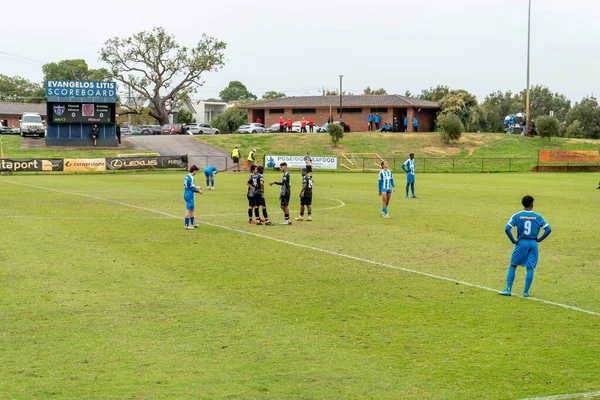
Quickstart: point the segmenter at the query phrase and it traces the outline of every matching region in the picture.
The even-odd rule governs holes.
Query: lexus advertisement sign
[[[106,168],[109,170],[127,170],[150,169],[155,168],[159,169],[174,168],[181,169],[186,168],[187,164],[184,160],[182,156],[153,156],[149,157],[131,157],[109,158],[106,159]]]

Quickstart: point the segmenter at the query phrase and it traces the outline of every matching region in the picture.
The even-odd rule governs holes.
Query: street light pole
[[[527,56],[527,76],[526,99],[526,130],[525,134],[528,135],[530,131],[530,61],[531,27],[531,0],[529,0],[528,25],[528,33]]]
[[[339,93],[340,99],[340,113],[339,111],[340,117],[340,123],[342,120],[342,108],[343,104],[342,95],[342,83],[343,75],[339,75],[340,81],[340,89]]]

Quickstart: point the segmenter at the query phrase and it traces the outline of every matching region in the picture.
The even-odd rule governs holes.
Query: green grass
[[[600,312],[598,261],[597,184],[600,174],[417,175],[417,200],[407,200],[397,192],[390,203],[391,220],[381,219],[374,174],[315,174],[314,222],[261,228],[246,223],[245,174],[218,174],[217,190],[196,198],[199,220],[211,223],[191,232],[183,230],[181,219],[169,217],[183,215],[182,173],[161,174],[0,176],[0,219],[4,234],[0,254],[0,360],[0,398],[157,398],[463,399],[510,399],[600,390],[600,317],[516,297],[506,299],[492,292],[268,239],[273,238],[502,290],[512,247],[503,231],[507,219],[520,208],[520,197],[528,192],[536,197],[536,206],[555,230],[541,246],[540,262],[531,292],[534,297]],[[283,215],[277,206],[277,188],[266,192],[271,218],[278,223]],[[299,176],[293,172],[293,195],[298,193]],[[522,287],[524,271],[519,269],[516,287]],[[279,178],[279,174],[268,174],[267,181]]]
[[[43,144],[41,148],[36,148],[30,149],[21,147],[21,137],[18,135],[0,135],[2,141],[4,158],[12,158],[16,159],[21,158],[99,158],[114,157],[118,154],[126,154],[139,153],[139,151],[128,149],[120,149],[116,148],[110,149],[76,148],[70,147],[58,147],[46,148]]]
[[[198,138],[228,153],[237,145],[246,154],[252,148],[256,148],[259,154],[300,155],[308,151],[312,154],[325,156],[338,155],[342,153],[377,153],[386,158],[397,157],[403,161],[408,153],[414,152],[418,158],[427,157],[526,158],[537,158],[538,150],[548,149],[553,150],[600,150],[600,140],[589,140],[554,138],[549,142],[539,137],[531,138],[515,135],[493,134],[463,134],[459,143],[445,146],[440,142],[438,133],[421,133],[415,134],[393,133],[346,133],[337,148],[333,148],[328,133],[316,133],[314,134],[272,134],[203,136]]]

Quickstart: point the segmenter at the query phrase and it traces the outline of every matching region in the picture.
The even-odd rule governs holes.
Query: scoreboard
[[[47,105],[50,112],[49,119],[49,123],[60,124],[109,124],[115,124],[115,103],[97,103],[93,104],[79,103],[52,103]]]

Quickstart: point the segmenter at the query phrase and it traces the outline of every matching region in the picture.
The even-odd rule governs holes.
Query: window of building
[[[269,114],[283,114],[285,113],[285,109],[281,108],[271,108],[273,109],[269,109]]]
[[[294,108],[296,109],[292,109],[292,114],[316,114],[316,109],[314,108]]]
[[[388,112],[388,108],[371,108],[371,113],[386,113]]]
[[[355,113],[361,113],[363,112],[362,108],[343,108],[342,111],[344,113],[350,113],[348,114]],[[338,106],[337,111],[338,115],[340,113],[340,109]]]

